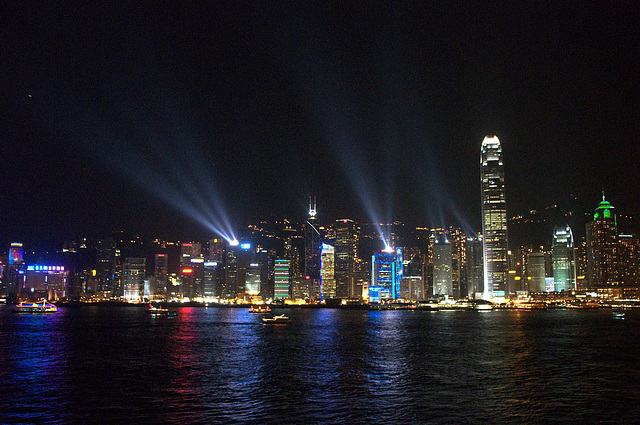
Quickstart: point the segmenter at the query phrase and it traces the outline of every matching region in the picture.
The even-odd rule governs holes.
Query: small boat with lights
[[[264,324],[285,324],[289,323],[290,320],[291,319],[283,314],[271,317],[265,317],[262,319]]]
[[[271,308],[269,306],[265,305],[251,305],[249,309],[249,313],[262,314],[266,314],[271,312]]]
[[[31,303],[23,302],[16,305],[13,311],[16,313],[41,314],[50,313],[57,313],[57,307],[43,300],[42,302]]]
[[[170,310],[161,306],[154,306],[154,305],[150,303],[146,305],[145,306],[145,311],[150,314],[157,315],[169,315],[170,311]]]

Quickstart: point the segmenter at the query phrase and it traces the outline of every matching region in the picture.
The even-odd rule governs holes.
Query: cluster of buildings
[[[138,238],[120,236],[103,238],[92,246],[86,241],[65,245],[64,251],[75,260],[60,264],[25,261],[22,243],[11,243],[8,257],[1,262],[0,296],[21,298],[73,299],[91,301],[118,300],[132,302],[163,300],[238,302],[257,301],[331,303],[347,300],[377,302],[441,298],[503,300],[529,294],[561,294],[594,291],[599,297],[634,298],[639,297],[640,242],[635,235],[619,233],[615,209],[604,197],[586,223],[584,237],[575,237],[573,229],[564,223],[556,223],[546,245],[524,245],[510,249],[502,149],[497,136],[487,136],[482,143],[481,156],[482,231],[475,235],[456,227],[441,228],[409,227],[401,223],[360,223],[348,218],[322,223],[318,218],[315,199],[311,200],[307,219],[301,223],[286,220],[253,224],[242,230],[238,240],[229,241],[214,237],[206,243],[155,241],[145,244]]]

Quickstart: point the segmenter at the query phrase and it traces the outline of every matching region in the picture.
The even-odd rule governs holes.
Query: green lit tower
[[[499,295],[505,295],[507,284],[507,261],[508,245],[506,204],[503,161],[501,145],[499,139],[495,136],[486,136],[482,142],[481,153],[481,178],[482,218],[484,281],[483,298],[487,299]]]
[[[587,252],[588,257],[587,262],[589,281],[589,285],[593,288],[612,288],[618,286],[619,282],[617,268],[618,233],[615,209],[605,198],[603,190],[602,200],[594,212],[593,220],[587,223],[586,228]]]

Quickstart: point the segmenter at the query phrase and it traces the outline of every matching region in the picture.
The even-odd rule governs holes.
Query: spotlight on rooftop
[[[239,241],[236,239],[231,239],[233,240],[229,240],[229,245],[232,246],[237,246],[239,245]]]

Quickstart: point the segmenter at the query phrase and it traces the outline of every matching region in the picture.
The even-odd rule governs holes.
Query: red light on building
[[[189,268],[184,268],[186,269],[182,269],[182,273],[185,274],[191,274],[193,271],[193,269]]]

